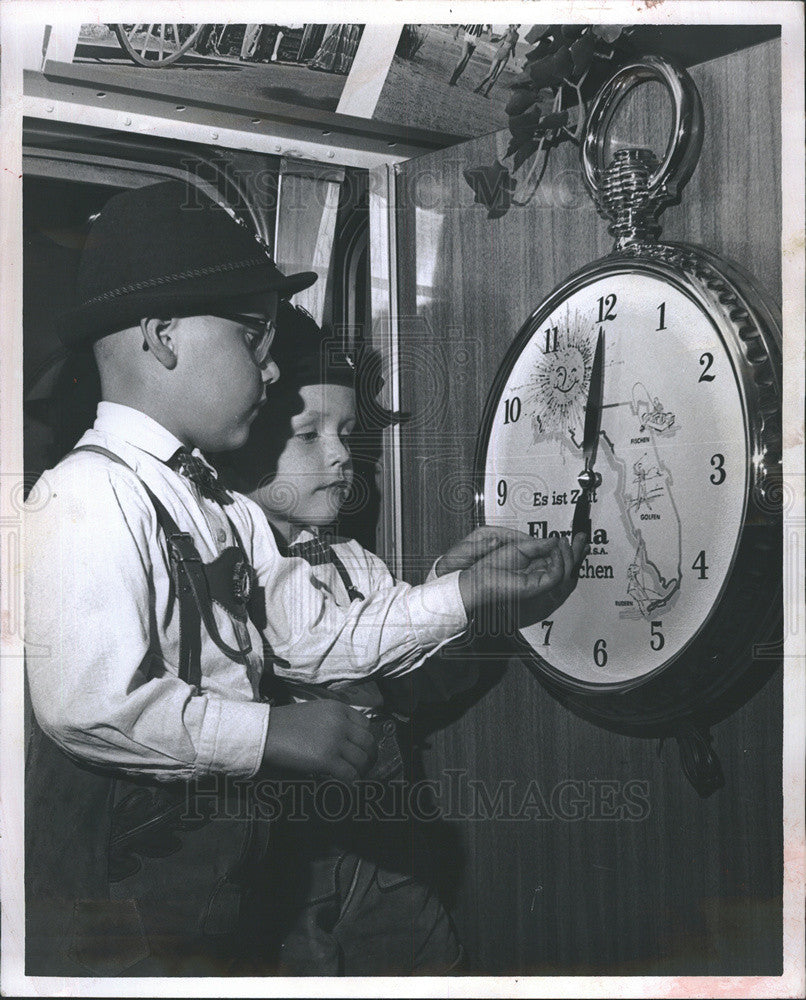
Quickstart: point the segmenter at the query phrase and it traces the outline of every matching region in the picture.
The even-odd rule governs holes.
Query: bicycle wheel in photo
[[[193,47],[203,28],[204,24],[159,24],[140,23],[136,24],[117,24],[113,26],[121,46],[127,54],[136,64],[149,67],[170,65],[180,58],[183,54]]]

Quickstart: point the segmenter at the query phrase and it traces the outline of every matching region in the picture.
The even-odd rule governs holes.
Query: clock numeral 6
[[[549,641],[551,632],[553,625],[553,620],[542,621],[541,626],[545,631],[545,633],[543,645],[549,646],[550,642]]]
[[[499,506],[503,506],[506,501],[508,489],[506,481],[502,478],[497,485],[497,494],[498,498],[497,502]]]
[[[713,485],[720,485],[726,480],[726,473],[724,467],[724,455],[717,453],[711,457],[710,463],[715,470],[709,477]]]
[[[518,396],[514,396],[511,400],[505,400],[505,409],[504,422],[505,424],[518,422],[521,412],[521,401]]]
[[[608,661],[606,639],[599,639],[594,646],[594,662],[599,667],[604,667]]]
[[[655,651],[659,651],[665,646],[665,637],[661,631],[662,625],[662,621],[651,621],[651,633],[650,646]]]

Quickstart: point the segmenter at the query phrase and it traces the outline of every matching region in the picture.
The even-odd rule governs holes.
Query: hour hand
[[[587,489],[583,489],[575,505],[572,523],[572,540],[579,532],[584,534],[589,541],[592,534],[592,527],[590,517],[590,494]]]

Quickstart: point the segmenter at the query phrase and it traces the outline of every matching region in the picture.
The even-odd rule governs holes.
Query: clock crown
[[[662,229],[658,217],[667,202],[663,190],[651,187],[651,179],[659,165],[658,157],[650,150],[643,148],[618,149],[605,171],[596,194],[597,207],[602,216],[611,220],[608,230],[616,239],[616,249],[620,250],[630,244],[638,242],[656,242]]]
[[[580,153],[585,183],[601,215],[611,220],[610,233],[616,237],[616,252],[636,243],[654,243],[660,234],[659,215],[666,206],[676,202],[696,166],[702,143],[703,120],[702,101],[693,80],[685,70],[659,57],[649,56],[622,66],[598,92],[591,105]],[[661,162],[650,150],[641,148],[620,149],[609,159],[608,130],[618,107],[634,87],[652,81],[661,83],[669,94],[673,111],[672,130]]]

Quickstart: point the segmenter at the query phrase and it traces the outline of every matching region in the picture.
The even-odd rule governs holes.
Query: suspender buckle
[[[182,562],[201,562],[201,558],[195,545],[192,535],[186,532],[177,531],[167,535],[167,541],[171,552],[172,558]]]
[[[246,605],[249,601],[252,591],[252,585],[253,571],[251,566],[246,559],[239,559],[234,563],[232,583],[234,596],[237,601]]]

